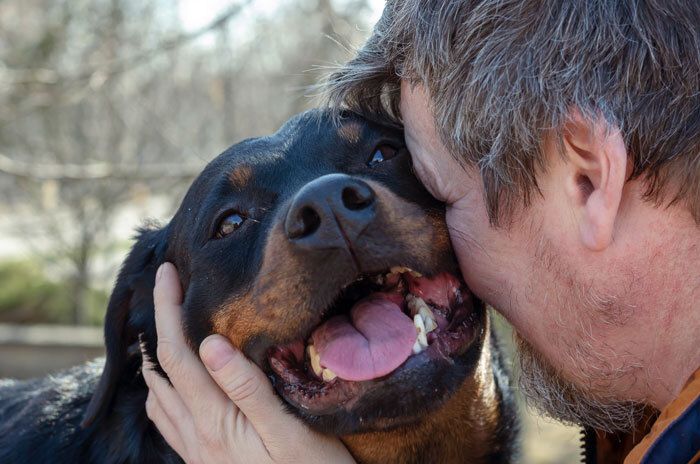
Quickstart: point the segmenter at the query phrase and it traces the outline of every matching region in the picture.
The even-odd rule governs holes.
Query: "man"
[[[522,368],[521,389],[546,414],[608,432],[632,432],[645,415],[661,413],[649,435],[628,454],[626,462],[698,462],[700,458],[700,204],[700,3],[675,0],[660,2],[629,1],[561,2],[484,0],[480,1],[407,0],[388,3],[380,23],[358,55],[331,78],[327,87],[332,105],[346,105],[367,114],[402,122],[417,174],[432,194],[447,204],[447,221],[465,280],[476,294],[502,313],[517,330]],[[281,420],[279,410],[262,412],[273,395],[264,377],[219,337],[204,342],[201,354],[212,376],[248,419],[242,426],[229,425],[208,444],[214,448],[242,449],[241,430],[257,429],[259,451],[274,461],[299,451],[299,444],[283,438],[285,432],[304,430],[290,419],[280,432],[263,432],[266,421]],[[158,324],[177,315],[177,303],[160,284]],[[176,374],[200,369],[177,342],[169,345],[179,361],[170,369]],[[182,456],[205,456],[207,447],[194,445],[183,430],[165,439],[196,451]],[[167,385],[149,374],[150,404],[163,404]],[[182,417],[197,423],[196,400],[178,391]],[[316,449],[326,457],[344,451],[326,441]],[[161,429],[164,408],[151,407],[149,415]],[[210,379],[189,375],[190,382],[204,382]]]

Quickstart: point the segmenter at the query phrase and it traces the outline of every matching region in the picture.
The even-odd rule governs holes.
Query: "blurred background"
[[[101,326],[108,296],[119,265],[129,248],[134,229],[148,221],[168,221],[188,185],[208,161],[239,139],[274,132],[288,117],[314,105],[308,89],[336,64],[348,59],[369,34],[383,7],[382,0],[150,0],[0,0],[0,377],[33,377],[73,365],[102,353]],[[578,430],[536,417],[524,408],[524,463],[578,462]],[[507,325],[499,320],[505,339],[509,338]]]

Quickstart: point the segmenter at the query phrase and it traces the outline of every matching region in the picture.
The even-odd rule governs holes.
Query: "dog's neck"
[[[475,460],[469,462],[493,462],[498,459],[491,451],[500,449],[500,440],[511,441],[510,431],[503,430],[503,414],[510,414],[502,409],[507,406],[502,400],[495,380],[490,350],[489,338],[487,337],[475,375],[467,379],[448,401],[436,411],[428,415],[416,423],[386,431],[371,432],[340,437],[355,458],[361,463],[414,462],[439,462],[443,463],[464,462],[465,456],[483,456],[481,461]]]

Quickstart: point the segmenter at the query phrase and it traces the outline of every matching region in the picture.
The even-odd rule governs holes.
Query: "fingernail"
[[[156,283],[157,282],[161,279],[163,273],[164,267],[165,267],[167,263],[163,263],[158,267],[155,279]]]
[[[200,355],[205,365],[213,371],[217,371],[227,364],[235,354],[235,350],[227,340],[220,336],[216,335],[212,335],[205,339],[200,346]]]

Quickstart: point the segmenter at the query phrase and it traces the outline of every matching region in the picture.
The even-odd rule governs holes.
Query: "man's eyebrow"
[[[233,169],[229,175],[229,179],[233,186],[238,189],[242,189],[246,187],[246,186],[252,178],[253,170],[249,165],[242,165]]]

